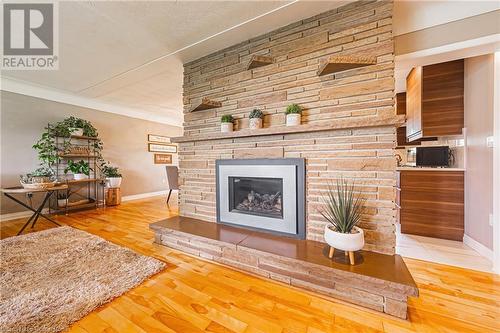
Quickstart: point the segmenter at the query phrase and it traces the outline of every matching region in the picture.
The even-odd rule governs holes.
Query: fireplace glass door
[[[229,177],[228,186],[229,184],[229,210],[232,212],[283,219],[283,178],[240,177]]]

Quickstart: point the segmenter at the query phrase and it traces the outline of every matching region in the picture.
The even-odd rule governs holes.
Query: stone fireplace
[[[291,158],[287,159],[254,159],[216,160],[217,222],[275,234],[305,239],[305,185],[304,181],[305,175],[305,164],[304,159]]]

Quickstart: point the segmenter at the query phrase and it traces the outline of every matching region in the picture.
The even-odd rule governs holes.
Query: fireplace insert
[[[217,222],[250,229],[256,229],[276,234],[300,238],[305,238],[305,201],[304,197],[305,187],[305,164],[303,159],[252,159],[216,160],[217,190]]]

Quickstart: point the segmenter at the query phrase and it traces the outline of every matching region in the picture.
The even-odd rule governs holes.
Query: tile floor
[[[492,272],[492,263],[470,247],[461,242],[406,234],[401,234],[397,227],[396,238],[396,253],[404,257],[418,259],[443,264],[487,272]]]

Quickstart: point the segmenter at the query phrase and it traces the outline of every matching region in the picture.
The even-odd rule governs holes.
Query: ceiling
[[[291,0],[285,1],[59,1],[59,71],[2,71],[2,90],[10,91],[154,121],[180,126],[182,122],[182,98],[183,64],[248,39],[297,21],[343,5],[351,1],[332,0],[326,1]],[[396,35],[409,32],[472,15],[477,15],[478,9],[468,3],[462,10],[455,11],[458,1],[396,1],[394,11],[394,30]],[[404,82],[405,71],[397,71],[397,82]],[[484,2],[482,11],[492,10],[489,2]],[[417,16],[422,19],[413,22],[410,18]],[[420,15],[408,15],[413,12]],[[426,16],[430,11],[434,15]]]
[[[176,125],[182,125],[182,96],[183,64],[213,52],[267,32],[296,21],[342,5],[349,1],[187,1],[140,1],[134,2],[90,1],[66,2],[59,2],[59,71],[2,71],[2,89],[43,97],[51,96],[55,99],[98,109]]]

